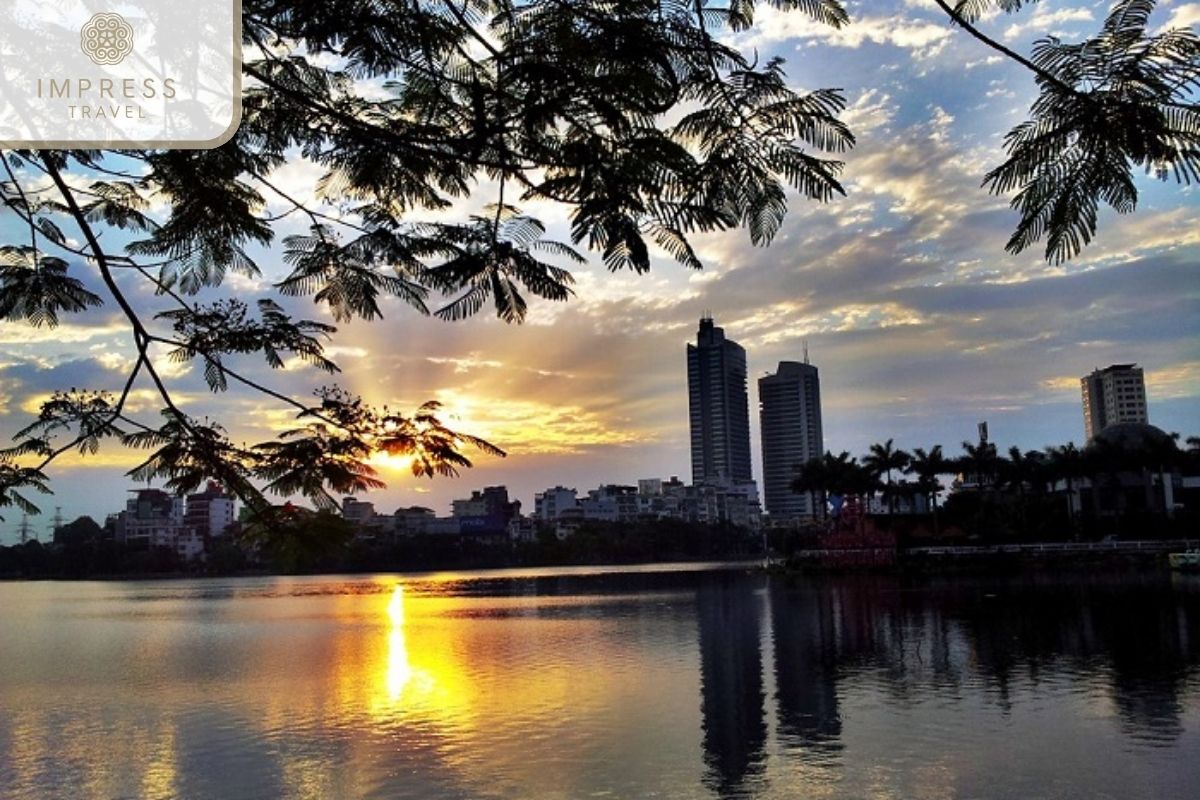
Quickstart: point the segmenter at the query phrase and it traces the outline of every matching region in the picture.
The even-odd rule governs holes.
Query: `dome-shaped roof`
[[[1108,445],[1118,447],[1125,450],[1141,450],[1173,441],[1171,436],[1159,428],[1147,423],[1117,423],[1104,428],[1089,441],[1088,447],[1094,447],[1102,442]]]

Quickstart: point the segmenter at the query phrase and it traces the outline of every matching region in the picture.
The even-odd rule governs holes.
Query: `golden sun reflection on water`
[[[368,715],[381,721],[395,721],[406,718],[435,723],[461,725],[470,714],[473,700],[468,682],[463,675],[464,666],[456,661],[454,650],[443,639],[448,632],[438,625],[420,624],[413,626],[406,609],[409,602],[402,584],[396,584],[387,596],[385,609],[387,628],[386,649],[377,650],[377,662],[368,665],[363,677],[372,688],[368,699]],[[421,597],[422,617],[427,622],[437,618],[437,607],[445,602],[438,598]]]
[[[391,627],[389,631],[387,663],[385,677],[386,692],[390,701],[394,703],[399,699],[405,688],[412,681],[413,671],[409,660],[405,632],[404,598],[403,585],[396,584],[387,609]]]

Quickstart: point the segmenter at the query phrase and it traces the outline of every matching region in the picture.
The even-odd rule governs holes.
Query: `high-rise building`
[[[687,352],[692,471],[694,485],[706,484],[748,482],[752,480],[746,362],[746,350],[726,337],[722,328],[714,326],[712,318],[706,315],[700,321],[696,345],[688,344]]]
[[[1103,369],[1098,369],[1081,379],[1082,399],[1086,436],[1089,440],[1109,425],[1121,423],[1148,423],[1145,386],[1143,370],[1135,364],[1115,364]]]
[[[818,458],[824,453],[818,369],[807,363],[781,361],[776,373],[760,378],[758,383],[762,442],[764,499],[767,512],[775,519],[814,515],[816,511],[811,493],[795,493],[790,489],[797,467],[814,458]]]

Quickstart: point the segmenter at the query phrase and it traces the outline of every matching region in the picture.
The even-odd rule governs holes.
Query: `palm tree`
[[[872,470],[862,464],[855,458],[847,458],[848,454],[844,453],[839,456],[838,464],[841,471],[841,488],[846,494],[865,495],[872,493],[879,488],[879,483]]]
[[[965,455],[959,460],[959,465],[963,472],[974,476],[977,485],[980,489],[994,487],[998,465],[1000,461],[995,444],[985,442],[981,442],[976,445],[968,441],[962,441],[962,447]]]
[[[820,492],[823,510],[827,505],[827,494],[847,495],[852,494],[864,494],[873,487],[873,479],[868,471],[844,450],[837,457],[828,451],[820,458],[814,458],[799,467],[795,478],[792,483],[792,490],[798,492]]]
[[[864,496],[874,492],[878,486],[878,482],[870,469],[859,463],[857,459],[850,456],[848,452],[843,451],[836,458],[827,453],[827,465],[833,479],[832,491],[843,496]]]
[[[1040,451],[1034,450],[1023,452],[1016,445],[1009,448],[1008,458],[1000,460],[998,465],[1005,484],[1009,489],[1016,489],[1022,534],[1026,533],[1027,525],[1027,489],[1040,494],[1039,481],[1044,473],[1044,456]]]
[[[822,457],[816,457],[796,467],[795,476],[791,484],[791,491],[798,493],[809,493],[810,497],[816,494],[820,499],[821,515],[823,519],[827,517],[828,509],[827,494],[830,489],[831,475],[828,460],[833,457],[828,452]]]
[[[1176,432],[1170,434],[1168,439],[1146,441],[1145,463],[1147,467],[1157,472],[1162,489],[1163,512],[1168,518],[1174,515],[1173,487],[1169,485],[1177,469],[1183,466],[1186,460],[1185,454],[1178,446],[1181,435]]]
[[[889,513],[894,513],[895,492],[892,477],[892,470],[904,470],[912,457],[906,452],[893,447],[893,439],[889,438],[885,443],[871,445],[869,454],[863,459],[863,464],[877,479],[886,475],[885,491],[888,497]]]
[[[1189,474],[1196,474],[1190,470],[1200,470],[1200,436],[1191,436],[1186,439],[1188,448],[1184,453],[1184,462],[1183,466],[1189,471]]]
[[[1111,509],[1119,514],[1125,510],[1127,499],[1121,489],[1121,472],[1129,472],[1128,455],[1123,446],[1108,439],[1095,437],[1084,450],[1084,462],[1085,472],[1092,485],[1092,509],[1094,517],[1100,518],[1102,509],[1102,497],[1107,496],[1115,506]]]
[[[1087,471],[1083,454],[1072,441],[1063,446],[1051,446],[1047,448],[1049,474],[1056,480],[1061,477],[1066,482],[1068,519],[1077,539],[1079,534],[1075,529],[1075,511],[1074,507],[1075,487],[1075,480],[1084,477]]]
[[[906,471],[918,475],[918,484],[923,490],[927,499],[930,503],[933,515],[934,535],[938,535],[938,494],[942,488],[937,479],[938,475],[947,474],[953,470],[953,465],[944,456],[941,444],[932,447],[928,452],[921,448],[915,448]]]

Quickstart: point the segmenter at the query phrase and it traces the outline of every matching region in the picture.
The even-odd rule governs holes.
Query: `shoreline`
[[[1019,544],[856,548],[798,550],[778,565],[783,572],[846,572],[865,571],[933,574],[971,572],[1037,571],[1048,569],[1072,570],[1103,566],[1159,567],[1169,571],[1168,554],[1200,548],[1200,539],[1174,540],[1130,540],[1106,542],[1035,542]]]
[[[210,573],[179,571],[148,573],[117,573],[86,575],[0,575],[0,582],[90,581],[103,582],[128,582],[244,578],[348,576],[389,574],[422,575],[450,572],[470,573],[503,570],[655,568],[673,565],[719,565],[725,568],[758,569],[775,574],[795,575],[830,573],[956,574],[973,572],[992,573],[1056,570],[1068,572],[1081,569],[1118,566],[1169,571],[1168,554],[1200,548],[1200,539],[1177,540],[1131,540],[1108,542],[1037,542],[1020,544],[810,549],[798,550],[786,557],[765,555],[693,558],[680,557],[653,560],[623,561],[579,559],[560,563],[514,563],[500,559],[490,563],[412,565],[403,567],[382,566],[372,569],[337,569],[293,572],[264,569],[250,569]]]

